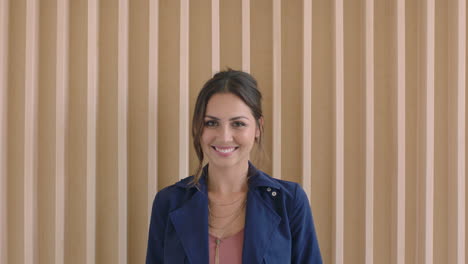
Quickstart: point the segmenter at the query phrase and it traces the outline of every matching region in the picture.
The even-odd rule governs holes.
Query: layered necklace
[[[219,248],[225,233],[240,216],[243,212],[246,205],[247,198],[242,195],[241,197],[231,202],[227,203],[221,203],[217,202],[212,199],[209,199],[208,212],[209,210],[209,222],[208,224],[211,229],[215,230],[219,230],[219,236],[215,237],[216,248],[215,249],[215,264],[219,264]],[[212,209],[212,205],[219,207],[233,206],[241,201],[243,199],[239,206],[238,206],[231,212],[226,215],[221,216],[213,214]],[[224,219],[228,220],[227,223],[222,226],[214,226],[213,223],[215,219]]]

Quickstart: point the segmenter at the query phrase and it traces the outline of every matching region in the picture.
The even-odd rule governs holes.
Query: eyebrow
[[[237,117],[233,117],[229,119],[231,121],[241,119],[245,119],[249,120],[250,119],[244,116],[235,116]],[[221,119],[213,116],[207,115],[206,114],[205,118],[210,118],[215,120],[219,120]]]

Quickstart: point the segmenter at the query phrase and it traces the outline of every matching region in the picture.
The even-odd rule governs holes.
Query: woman
[[[310,208],[306,194],[298,184],[272,178],[263,172],[256,169],[250,161],[250,152],[256,143],[261,148],[263,133],[263,120],[261,104],[261,94],[257,88],[256,80],[250,75],[240,71],[229,70],[218,73],[204,85],[198,96],[192,122],[192,136],[199,163],[198,170],[194,175],[183,180],[158,192],[154,201],[150,225],[146,264],[161,263],[225,264],[232,263],[322,263]],[[203,161],[207,161],[207,165],[203,167]]]

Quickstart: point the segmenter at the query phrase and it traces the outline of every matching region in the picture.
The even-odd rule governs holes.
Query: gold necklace
[[[215,264],[219,264],[219,247],[222,240],[221,239],[229,226],[237,220],[237,219],[241,214],[246,204],[247,199],[245,199],[243,203],[239,208],[240,209],[233,211],[235,212],[229,216],[231,216],[237,213],[236,216],[223,227],[221,228],[215,227],[209,223],[208,224],[210,228],[222,231],[220,236],[219,237],[215,237],[216,248],[215,249]],[[210,217],[214,218],[214,217],[211,213],[211,209],[209,205],[208,204],[209,213]]]
[[[214,202],[213,199],[209,199],[209,202],[217,206],[227,206],[232,205],[238,202],[242,199],[244,195],[240,195],[242,196],[236,200],[232,201],[233,202],[225,203],[226,204],[222,203]]]

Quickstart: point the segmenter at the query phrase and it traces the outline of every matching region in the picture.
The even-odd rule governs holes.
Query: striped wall
[[[145,0],[0,0],[0,263],[87,263],[144,263],[151,204],[156,192],[193,172],[197,163],[190,136],[190,122],[197,93],[213,73],[228,67],[245,70],[256,77],[264,96],[265,130],[265,156],[256,164],[272,176],[301,183],[310,198],[324,263],[464,264],[467,260],[466,131],[466,68],[467,26],[465,0]]]

